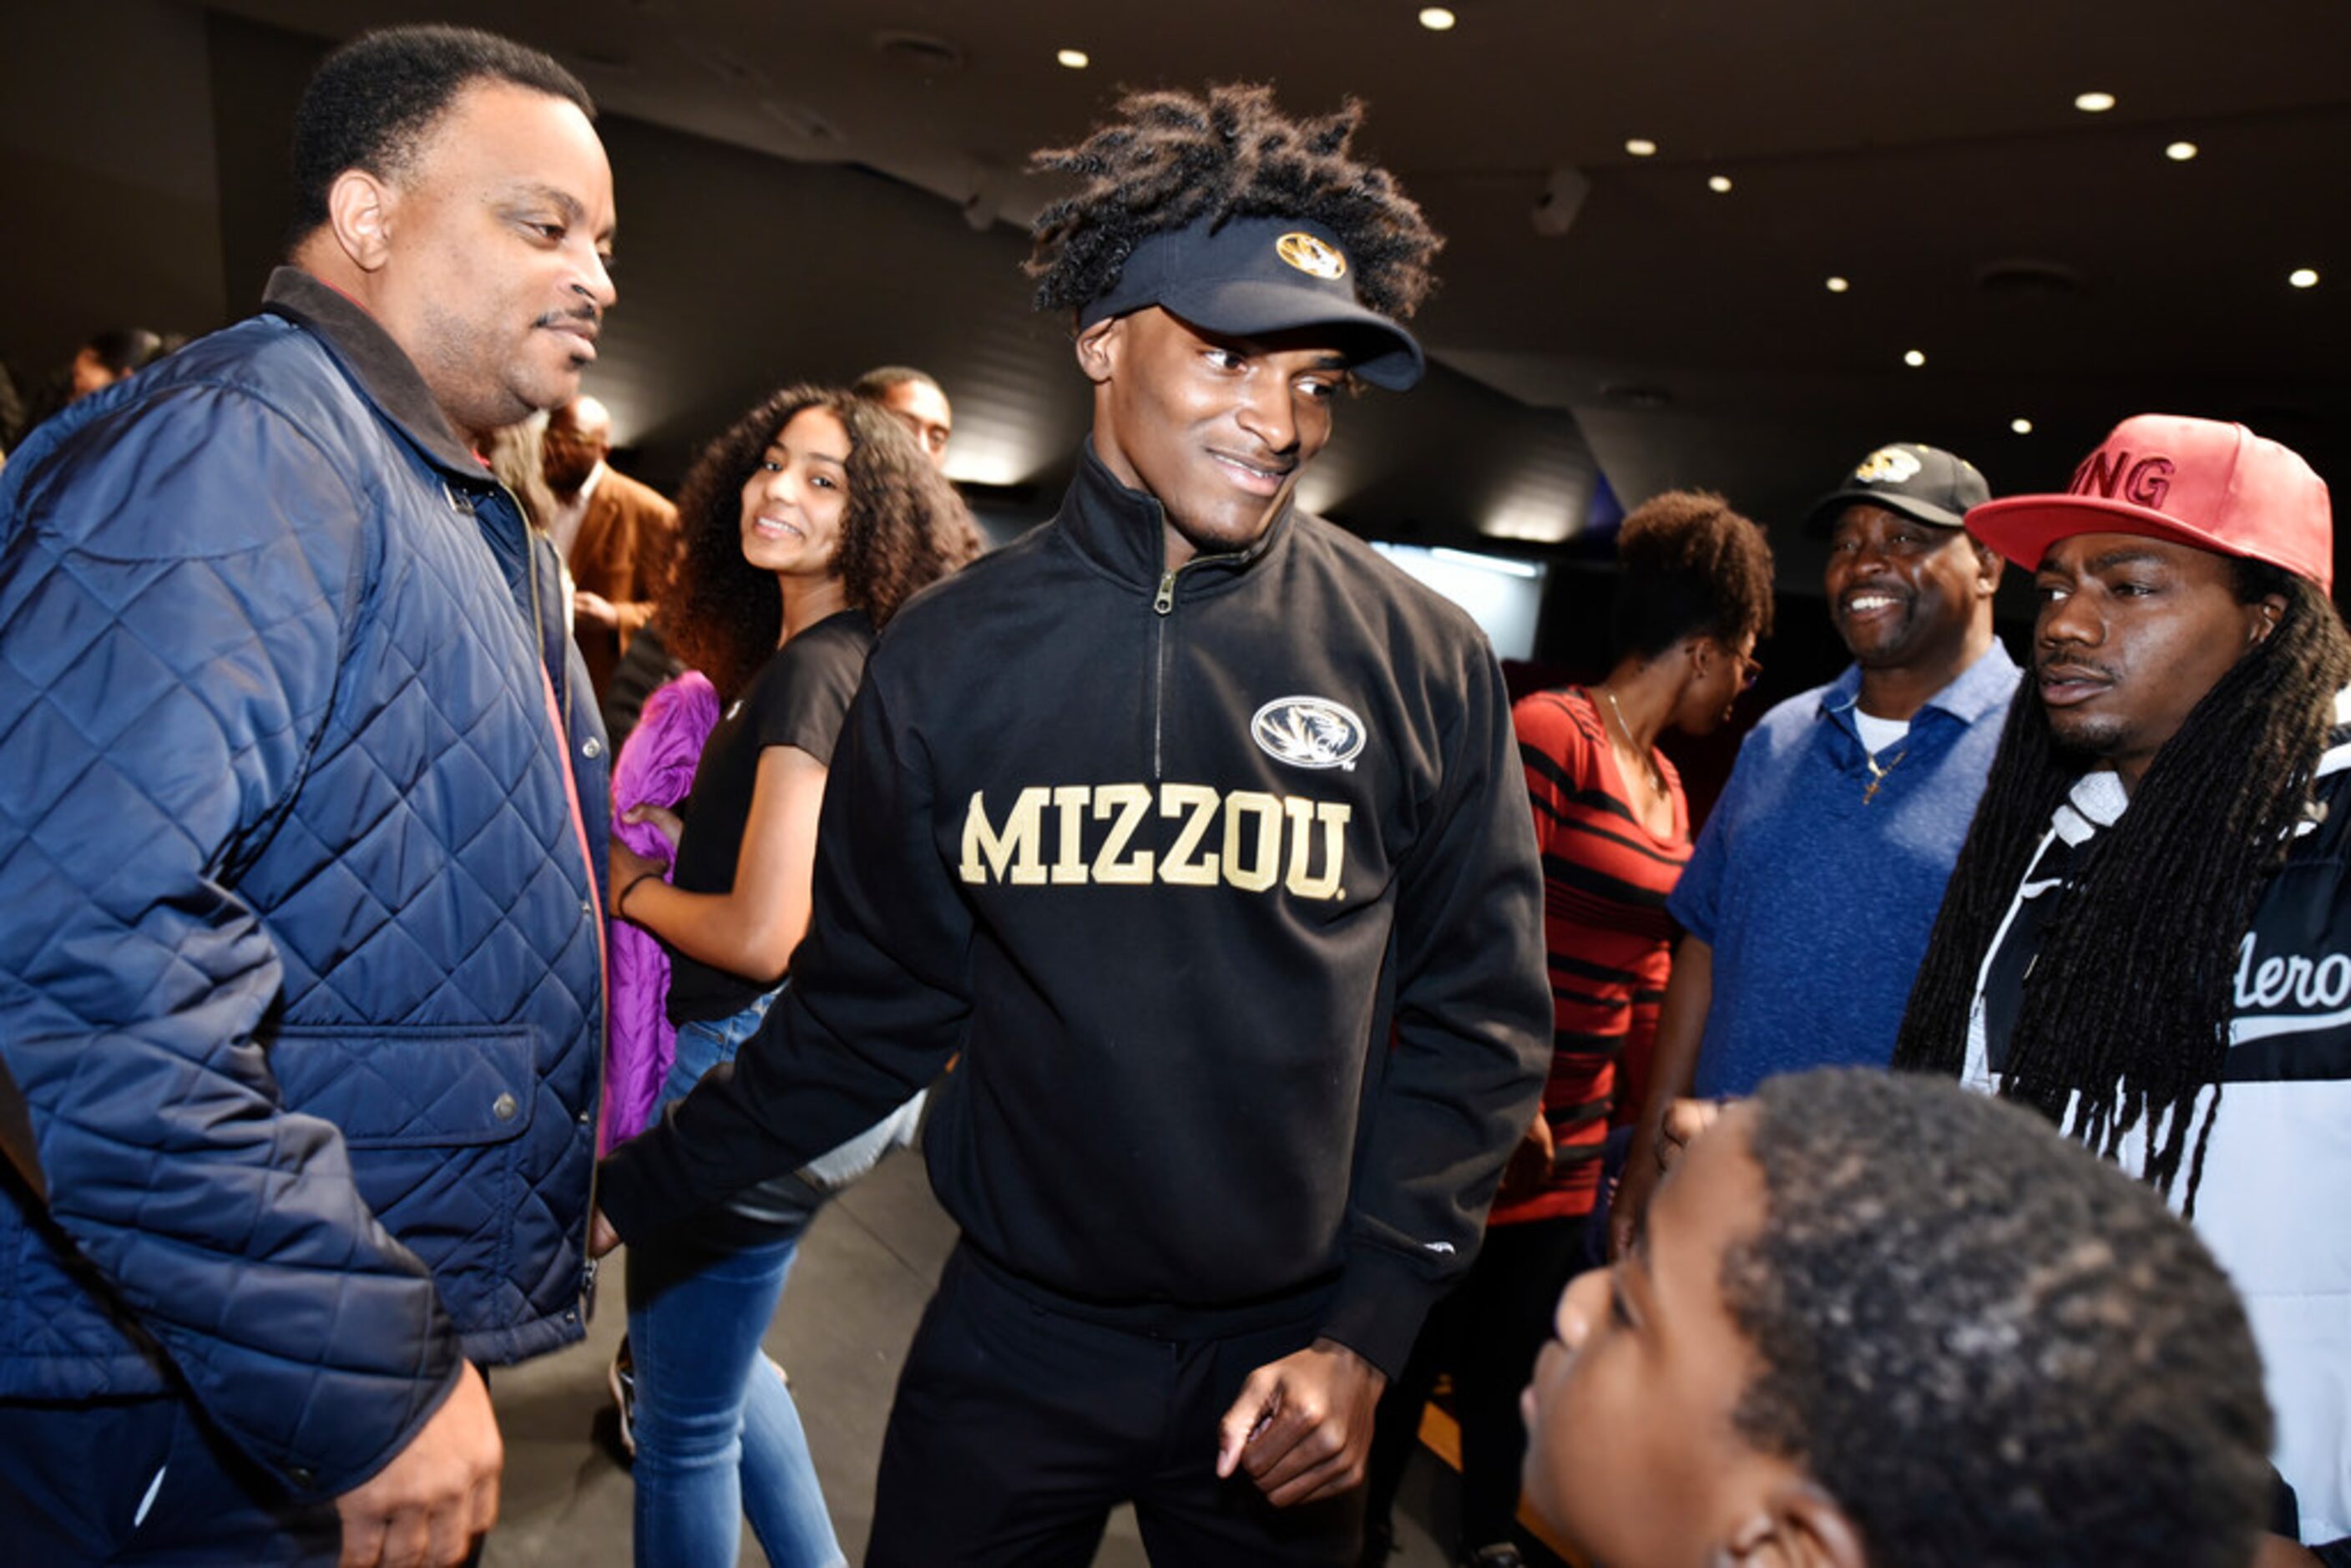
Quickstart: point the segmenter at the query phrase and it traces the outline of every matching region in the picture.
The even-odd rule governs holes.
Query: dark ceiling
[[[862,163],[1005,223],[1025,222],[1045,193],[1017,172],[1026,150],[1078,135],[1122,87],[1270,79],[1290,108],[1319,110],[1353,93],[1371,105],[1365,144],[1395,170],[1448,236],[1441,292],[1418,324],[1437,358],[1531,404],[1573,410],[1615,488],[1631,496],[1691,479],[1785,505],[1883,438],[1926,438],[1967,450],[2005,491],[2053,486],[2113,420],[2147,407],[2240,417],[2302,449],[2338,481],[2351,470],[2351,6],[2339,0],[1953,0],[1949,2],[1457,0],[1451,32],[1425,30],[1410,0],[1197,0],[1150,6],[985,0],[820,4],[709,0],[475,0],[461,17],[550,47],[615,111],[795,160]],[[368,0],[237,0],[215,9],[335,37],[379,22],[448,17],[450,6]],[[1539,235],[1531,215],[1552,169],[1585,177],[1589,193],[1564,235]],[[2100,115],[2074,107],[2092,89],[2118,99]],[[1082,71],[1055,63],[1071,47],[1092,57]]]

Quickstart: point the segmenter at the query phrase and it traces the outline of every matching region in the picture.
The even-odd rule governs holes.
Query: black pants
[[[1050,1311],[1008,1285],[961,1249],[951,1259],[909,1352],[888,1427],[878,1480],[868,1568],[941,1568],[956,1563],[1082,1567],[1092,1562],[1112,1506],[1133,1502],[1145,1546],[1155,1567],[1351,1563],[1359,1546],[1362,1493],[1290,1509],[1273,1509],[1242,1472],[1222,1482],[1215,1477],[1219,1420],[1251,1372],[1312,1342],[1311,1321],[1213,1339],[1163,1338]]]
[[[1576,1217],[1489,1227],[1472,1270],[1433,1311],[1402,1375],[1386,1390],[1380,1406],[1367,1484],[1369,1517],[1384,1524],[1416,1440],[1422,1413],[1441,1372],[1451,1371],[1462,1458],[1461,1542],[1465,1552],[1512,1538],[1526,1440],[1519,1403],[1566,1281],[1583,1267],[1587,1218]]]

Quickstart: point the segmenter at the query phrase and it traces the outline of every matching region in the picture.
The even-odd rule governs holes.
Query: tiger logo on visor
[[[1300,231],[1291,231],[1281,235],[1276,242],[1276,251],[1280,259],[1293,268],[1324,280],[1336,280],[1344,276],[1347,267],[1343,256],[1334,247],[1313,235]]]

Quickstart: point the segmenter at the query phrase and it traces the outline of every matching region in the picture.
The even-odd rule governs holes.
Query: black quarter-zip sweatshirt
[[[1500,1167],[1534,1113],[1548,1058],[1552,1009],[1541,949],[1541,881],[1500,671],[1469,618],[1323,520],[1287,508],[1251,549],[1165,570],[1159,503],[1120,484],[1089,449],[1057,518],[907,604],[879,642],[832,765],[820,827],[812,927],[764,1030],[656,1128],[606,1162],[601,1201],[623,1238],[645,1236],[866,1128],[962,1052],[925,1135],[934,1187],[982,1259],[1047,1304],[1161,1333],[1222,1333],[1263,1321],[1301,1321],[1396,1373],[1430,1303],[1471,1260]]]

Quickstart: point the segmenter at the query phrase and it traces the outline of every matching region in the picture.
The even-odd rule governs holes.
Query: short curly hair
[[[1847,1068],[1774,1078],[1754,1095],[1749,1150],[1766,1187],[1762,1228],[1725,1252],[1721,1292],[1760,1365],[1734,1414],[1740,1432],[1759,1448],[1800,1462],[1860,1529],[1872,1563],[1976,1568],[2136,1563],[2242,1568],[2266,1515],[2271,1423],[2252,1332],[2231,1285],[2192,1231],[2146,1188],[2018,1107],[1922,1077]]]
[[[849,601],[880,629],[915,591],[976,558],[981,538],[963,503],[900,423],[877,405],[845,390],[804,383],[783,388],[763,400],[699,454],[679,494],[680,542],[674,573],[660,603],[664,635],[670,649],[729,697],[744,689],[778,645],[782,632],[781,603],[774,576],[746,560],[742,546],[742,490],[782,426],[806,409],[823,408],[841,421],[848,435],[847,495],[835,564]]]
[[[1335,114],[1299,120],[1281,114],[1266,85],[1220,84],[1200,95],[1171,90],[1132,93],[1118,102],[1113,119],[1074,145],[1032,152],[1031,170],[1075,174],[1080,190],[1048,205],[1036,220],[1029,272],[1039,280],[1034,302],[1040,310],[1080,310],[1113,287],[1135,245],[1157,233],[1249,216],[1292,216],[1327,227],[1353,267],[1361,303],[1395,319],[1408,319],[1434,286],[1430,262],[1444,242],[1387,171],[1353,157],[1350,145],[1364,114],[1361,101],[1350,98]]]
[[[1611,629],[1614,655],[1654,657],[1687,635],[1704,634],[1733,646],[1751,632],[1759,639],[1770,635],[1773,612],[1773,557],[1761,528],[1732,509],[1719,494],[1670,490],[1646,502],[1623,519],[1616,547],[1620,566],[1612,603]]]
[[[575,77],[545,53],[478,28],[421,24],[373,30],[339,47],[320,65],[306,88],[296,112],[292,152],[295,205],[288,234],[297,243],[328,221],[329,189],[345,171],[357,168],[392,181],[405,175],[425,141],[462,90],[476,80],[503,81],[571,101],[592,120],[596,112],[592,99]]]

